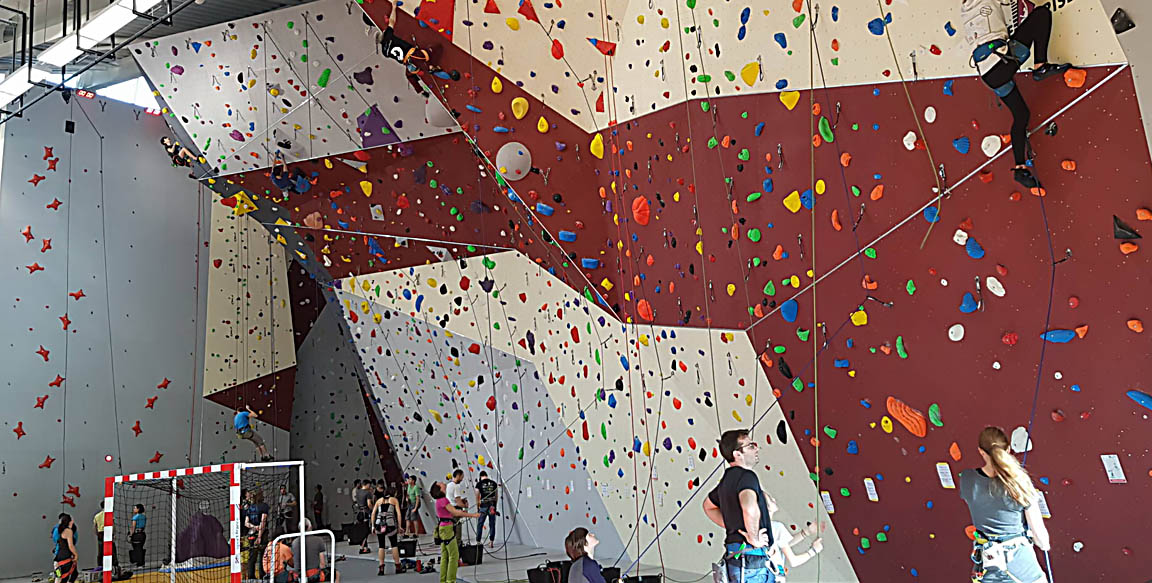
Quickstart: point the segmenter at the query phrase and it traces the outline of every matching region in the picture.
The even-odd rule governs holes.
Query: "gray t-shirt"
[[[1000,538],[1025,534],[1024,512],[1025,507],[1011,498],[998,480],[988,477],[979,469],[969,469],[961,472],[959,478],[959,490],[961,498],[967,503],[970,511],[972,522],[976,529],[988,537]]]
[[[359,489],[354,492],[353,496],[356,512],[368,512],[370,509],[370,502],[372,498],[372,494],[371,490]]]
[[[310,572],[316,569],[320,566],[320,554],[326,554],[328,550],[328,546],[326,537],[313,535],[306,537],[305,548],[307,553],[306,560],[306,569]],[[299,572],[301,564],[300,543],[300,538],[296,537],[292,544],[292,551],[294,559],[294,571]]]

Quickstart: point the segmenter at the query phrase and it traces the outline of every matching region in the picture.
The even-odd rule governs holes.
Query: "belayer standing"
[[[1015,181],[1030,189],[1040,189],[1040,183],[1027,164],[1029,151],[1028,130],[1030,111],[1013,79],[1018,70],[1031,54],[1035,58],[1031,76],[1037,82],[1071,68],[1069,64],[1049,63],[1047,54],[1052,24],[1052,14],[1047,6],[1036,7],[1028,0],[962,0],[960,11],[964,29],[964,36],[971,49],[971,63],[978,71],[981,79],[1001,100],[1013,115],[1011,134],[1014,163],[1013,172]]]

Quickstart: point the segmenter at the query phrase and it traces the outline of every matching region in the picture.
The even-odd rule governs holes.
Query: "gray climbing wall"
[[[0,254],[5,283],[0,288],[0,312],[6,325],[0,333],[0,427],[0,493],[10,535],[0,547],[0,578],[50,569],[49,533],[59,511],[69,511],[80,524],[79,550],[83,569],[95,566],[96,547],[90,524],[103,496],[103,479],[108,475],[252,459],[252,448],[236,441],[231,430],[231,412],[200,397],[207,261],[208,192],[201,194],[183,169],[173,169],[157,142],[168,131],[163,121],[127,104],[75,98],[68,105],[51,96],[24,116],[4,124],[3,176],[0,180]],[[274,431],[262,423],[256,427],[271,441]],[[64,133],[65,120],[75,121],[75,134]],[[278,441],[287,439],[286,432],[276,430]]]
[[[340,306],[331,304],[325,307],[298,350],[298,356],[290,449],[292,459],[306,460],[307,509],[311,518],[311,505],[317,484],[321,486],[324,496],[323,523],[337,527],[353,520],[349,490],[354,480],[367,477],[379,478],[383,475],[379,465],[376,447],[356,375],[357,359],[355,347],[343,333],[340,322],[343,317]]]

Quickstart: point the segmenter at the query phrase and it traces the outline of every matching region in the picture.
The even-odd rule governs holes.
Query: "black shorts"
[[[395,547],[397,546],[397,531],[392,531],[389,533],[378,533],[378,542],[381,549],[385,549],[388,545],[386,542],[390,544],[390,546]]]

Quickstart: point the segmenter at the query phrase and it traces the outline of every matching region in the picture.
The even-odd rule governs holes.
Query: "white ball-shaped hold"
[[[910,131],[903,137],[902,141],[904,146],[907,150],[911,151],[915,149],[915,145],[917,137],[914,131]]]
[[[959,342],[964,338],[965,332],[965,327],[961,324],[958,323],[953,325],[949,328],[947,333],[950,340],[954,342]]]
[[[498,150],[496,157],[496,166],[507,181],[517,181],[525,178],[532,168],[532,160],[531,153],[523,143],[513,141],[507,143]]]
[[[930,106],[925,109],[924,116],[926,123],[935,123],[937,116],[937,112],[935,108]]]
[[[1002,141],[1000,137],[996,135],[987,135],[981,142],[981,149],[984,154],[990,158],[996,155],[1002,147]]]
[[[969,236],[967,232],[961,229],[957,229],[954,234],[952,239],[957,245],[964,246],[968,240]]]
[[[1074,551],[1078,553],[1081,552],[1084,547],[1084,543],[1080,541],[1075,541],[1072,547]]]
[[[1062,372],[1058,371],[1057,370],[1054,374],[1054,378],[1057,380],[1061,380],[1063,377]]]
[[[998,361],[994,361],[992,364],[992,368],[995,370],[1000,370],[1001,368],[1001,363]]]
[[[426,105],[426,118],[430,124],[436,127],[445,128],[456,126],[456,119],[442,104],[439,100],[432,98],[428,98]]]
[[[943,278],[940,280],[940,284],[945,287],[947,287],[949,284],[948,280]]]
[[[1033,443],[1026,427],[1019,426],[1013,430],[1010,439],[1010,445],[1012,450],[1017,453],[1021,453],[1032,450]]]

